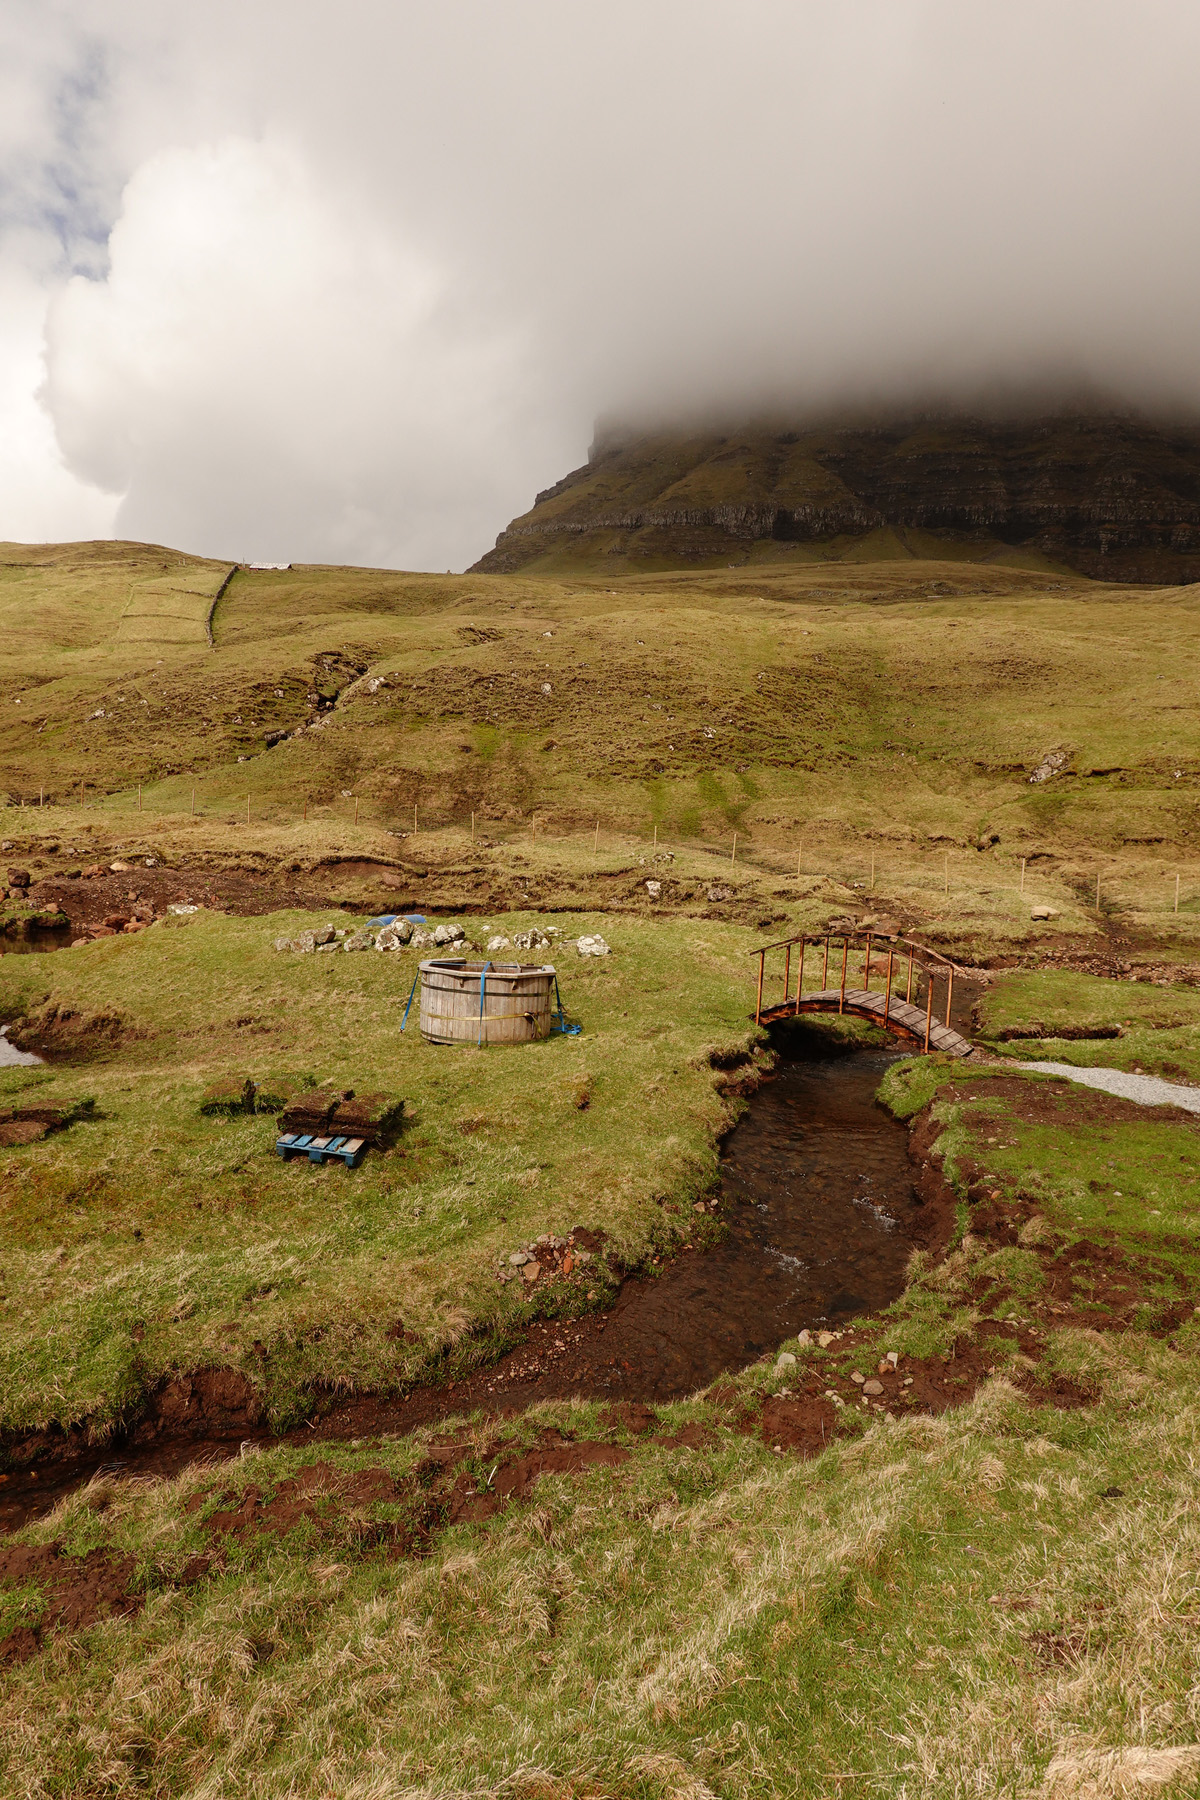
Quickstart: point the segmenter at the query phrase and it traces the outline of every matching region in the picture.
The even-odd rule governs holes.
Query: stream
[[[711,1249],[687,1248],[653,1274],[627,1278],[608,1313],[534,1322],[521,1346],[453,1385],[429,1385],[402,1397],[356,1396],[287,1438],[298,1443],[401,1432],[457,1412],[515,1412],[538,1400],[577,1396],[652,1403],[679,1398],[753,1362],[805,1327],[834,1329],[855,1315],[884,1307],[902,1292],[906,1264],[926,1222],[913,1185],[906,1130],[873,1099],[884,1073],[901,1053],[889,1050],[833,1051],[819,1032],[798,1026],[777,1032],[778,1068],[750,1098],[746,1114],[726,1138],[721,1157],[721,1216],[729,1229]],[[0,1528],[15,1529],[101,1469],[118,1477],[173,1474],[196,1460],[212,1461],[235,1454],[239,1442],[272,1442],[262,1430],[231,1417],[192,1437],[135,1427],[132,1438],[28,1472],[14,1469],[0,1479]]]

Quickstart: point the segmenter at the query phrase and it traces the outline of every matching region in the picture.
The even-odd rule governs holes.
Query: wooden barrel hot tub
[[[518,1044],[548,1037],[552,1025],[555,970],[553,966],[490,965],[458,959],[432,959],[421,962],[420,1028],[423,1037],[431,1043],[477,1045]]]

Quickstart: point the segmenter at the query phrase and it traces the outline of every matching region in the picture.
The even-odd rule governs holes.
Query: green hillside
[[[1103,872],[1103,904],[1161,913],[1180,869],[1187,884],[1199,826],[1195,667],[1200,588],[1130,589],[1018,569],[909,562],[596,578],[434,576],[323,567],[257,574],[130,545],[83,545],[32,554],[8,547],[0,581],[0,760],[9,794],[9,835],[25,844],[133,831],[217,857],[318,858],[338,854],[435,866],[470,858],[473,814],[477,862],[520,842],[544,875],[588,872],[585,850],[659,837],[707,878],[738,835],[740,870],[864,879],[874,858],[880,891],[931,895],[950,875],[957,892],[1015,891],[1022,857],[1056,907],[1079,907]],[[129,606],[148,594],[178,609],[161,627],[144,611],[132,636]],[[1056,750],[1062,767],[1043,783],[1029,777]]]

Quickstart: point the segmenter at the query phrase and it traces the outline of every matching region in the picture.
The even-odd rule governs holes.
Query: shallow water
[[[9,1042],[7,1034],[8,1027],[0,1027],[0,1067],[32,1065],[40,1064],[45,1060],[33,1052],[24,1052]]]
[[[901,1293],[912,1244],[903,1224],[916,1203],[907,1151],[907,1131],[876,1104],[873,1095],[896,1053],[884,1051],[786,1061],[752,1098],[748,1112],[727,1139],[722,1164],[722,1209],[730,1235],[709,1252],[680,1257],[657,1278],[627,1284],[608,1318],[603,1359],[633,1364],[620,1390],[631,1398],[664,1399],[691,1392],[722,1372],[742,1367],[804,1327],[833,1328],[852,1315],[887,1305]]]

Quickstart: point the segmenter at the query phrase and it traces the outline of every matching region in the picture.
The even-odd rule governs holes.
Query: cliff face
[[[474,570],[508,573],[521,568],[627,570],[812,558],[816,555],[962,557],[1065,566],[1101,580],[1164,584],[1200,581],[1200,426],[1161,426],[1120,414],[1073,414],[1010,423],[950,416],[895,419],[876,425],[613,436],[594,445],[589,462],[541,494],[530,511],[512,522]]]

